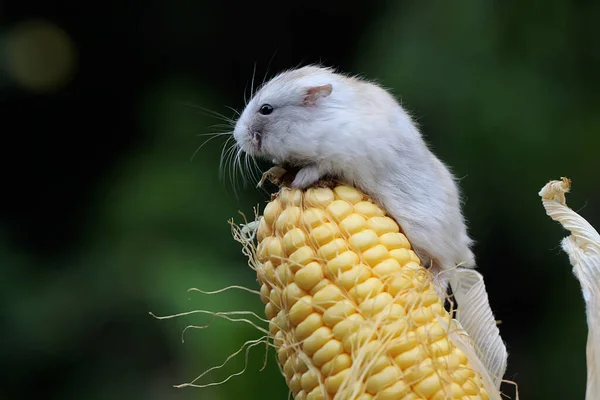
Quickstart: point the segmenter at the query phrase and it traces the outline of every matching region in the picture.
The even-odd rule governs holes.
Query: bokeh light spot
[[[19,23],[8,33],[6,45],[7,57],[5,58],[6,66],[10,79],[17,85],[26,90],[34,92],[53,92],[65,86],[70,80],[75,70],[76,64],[76,57],[74,45],[67,33],[50,21],[38,20],[30,20]]]

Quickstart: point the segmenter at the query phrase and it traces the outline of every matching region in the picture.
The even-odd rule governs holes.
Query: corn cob
[[[270,332],[285,379],[295,399],[380,399],[432,399],[489,399],[480,374],[471,366],[465,353],[455,346],[449,338],[448,330],[452,320],[435,288],[430,271],[423,267],[397,223],[369,198],[357,189],[342,184],[301,190],[282,187],[266,206],[256,232],[258,243],[253,257]]]

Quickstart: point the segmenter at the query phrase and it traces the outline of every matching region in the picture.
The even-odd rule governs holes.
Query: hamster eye
[[[259,112],[260,114],[264,115],[268,115],[272,113],[273,112],[273,108],[271,105],[267,104],[264,104],[260,107]]]

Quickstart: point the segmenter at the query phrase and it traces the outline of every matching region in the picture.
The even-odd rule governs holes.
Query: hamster
[[[475,260],[471,248],[473,242],[468,235],[465,221],[461,209],[461,200],[456,181],[450,171],[430,150],[410,116],[390,93],[378,85],[365,80],[336,73],[333,69],[311,65],[282,72],[262,86],[251,99],[236,122],[233,135],[239,147],[250,156],[263,158],[278,164],[285,164],[300,168],[292,184],[293,188],[307,188],[326,175],[358,187],[378,202],[401,227],[420,259],[436,273],[458,267],[475,267]]]

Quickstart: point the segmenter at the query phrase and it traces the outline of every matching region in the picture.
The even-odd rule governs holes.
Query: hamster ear
[[[306,93],[303,101],[304,105],[314,105],[318,99],[323,98],[329,96],[332,92],[333,88],[331,84],[325,84],[327,85],[317,86],[311,87],[306,90]]]

